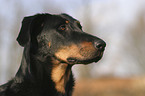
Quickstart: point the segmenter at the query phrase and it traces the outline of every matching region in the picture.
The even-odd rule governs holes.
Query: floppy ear
[[[30,16],[28,17],[24,17],[23,21],[22,22],[22,26],[20,30],[19,34],[17,38],[18,43],[22,46],[26,46],[24,45],[29,41],[30,35],[30,27],[31,23],[34,18],[34,16]]]
[[[30,37],[33,37],[37,35],[41,31],[44,24],[43,25],[46,16],[50,16],[50,14],[35,14],[37,15],[26,17],[25,16],[22,22],[22,26],[20,30],[20,32],[17,38],[18,43],[22,46],[24,47],[32,38]]]

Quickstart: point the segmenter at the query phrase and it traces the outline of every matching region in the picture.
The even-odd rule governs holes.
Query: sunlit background
[[[0,0],[0,84],[5,83],[13,77],[17,71],[20,65],[23,48],[19,46],[17,42],[16,43],[16,38],[19,32],[21,26],[21,22],[24,16],[28,16],[33,15],[37,13],[49,13],[53,14],[66,13],[76,18],[80,21],[83,26],[84,31],[99,37],[106,41],[107,45],[104,55],[101,61],[87,66],[83,65],[77,65],[73,67],[73,72],[75,77],[78,81],[76,88],[77,89],[90,86],[94,91],[90,91],[89,95],[86,95],[85,90],[89,89],[85,89],[80,91],[76,91],[74,96],[136,96],[144,96],[145,92],[145,0]],[[97,90],[103,86],[102,80],[104,80],[103,82],[108,82],[113,85],[104,86],[107,91],[103,89],[99,91]],[[116,90],[118,85],[122,86],[120,90],[115,93],[111,89],[114,85]],[[123,87],[127,86],[134,86],[127,88],[124,94]],[[136,94],[128,89],[133,88],[130,90],[137,90]],[[116,94],[123,94],[121,95],[110,95],[107,93]],[[99,95],[101,94],[105,94],[105,91],[107,95]],[[131,85],[127,84],[132,81]],[[109,83],[103,83],[107,85]],[[82,94],[85,93],[85,95]]]

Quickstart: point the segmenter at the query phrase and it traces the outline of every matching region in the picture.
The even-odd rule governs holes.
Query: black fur
[[[82,63],[87,64],[92,62],[96,62],[101,59],[102,55],[103,52],[106,45],[105,42],[97,37],[88,34],[82,31],[82,27],[77,20],[66,14],[55,15],[49,14],[38,14],[33,16],[25,17],[22,22],[22,26],[19,34],[17,40],[20,45],[24,47],[24,50],[21,65],[16,75],[12,80],[5,84],[1,86],[0,87],[0,96],[72,96],[72,94],[74,83],[73,74],[72,76],[71,67],[75,64]],[[76,54],[80,55],[81,53],[81,58],[76,56],[77,57],[70,55],[69,57],[68,55],[60,56],[61,55],[56,56],[56,53],[60,51],[64,46],[70,48],[71,45],[75,45],[78,46],[79,52],[79,53],[73,52]],[[62,82],[56,80],[60,78],[56,75],[60,73],[55,73],[55,70],[64,73],[62,77],[59,79],[61,80],[63,79],[65,83],[63,83],[64,89],[59,86],[56,85]],[[67,58],[64,58],[64,56],[68,56]],[[89,49],[88,50],[89,47],[93,47]],[[81,46],[85,46],[86,47],[81,47]],[[75,51],[74,49],[72,52]]]

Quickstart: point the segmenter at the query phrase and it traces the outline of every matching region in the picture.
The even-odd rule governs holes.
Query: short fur
[[[19,34],[17,40],[18,42],[24,49],[23,55],[20,68],[19,69],[14,78],[7,83],[1,86],[0,87],[0,96],[72,96],[73,87],[74,85],[74,81],[71,69],[74,64],[88,64],[90,63],[99,61],[101,59],[104,49],[106,45],[105,42],[97,37],[88,34],[84,32],[83,33],[82,27],[79,22],[79,21],[66,14],[55,15],[49,14],[35,14],[37,15],[26,17],[24,18],[22,22],[22,26]]]

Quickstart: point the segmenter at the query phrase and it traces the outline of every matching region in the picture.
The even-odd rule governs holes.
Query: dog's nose
[[[104,51],[105,47],[106,47],[106,43],[102,40],[98,40],[100,41],[95,41],[94,43],[94,47],[99,50]]]

